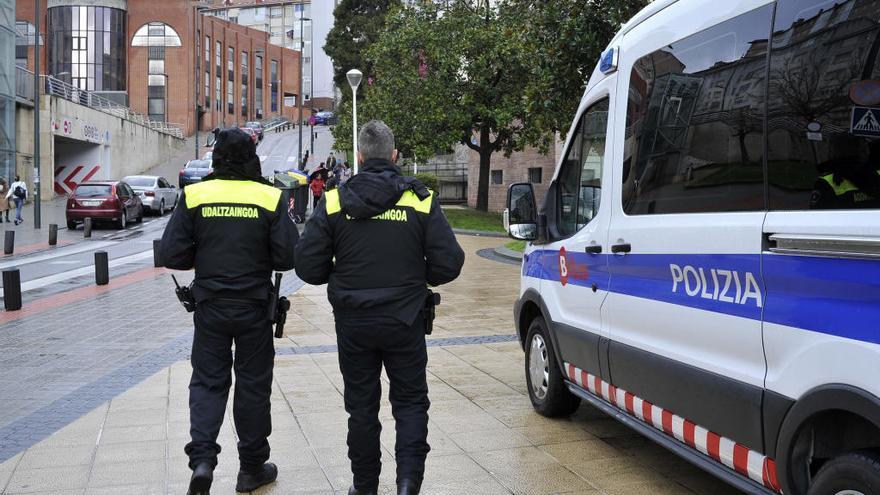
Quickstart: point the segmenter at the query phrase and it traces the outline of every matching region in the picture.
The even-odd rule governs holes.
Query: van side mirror
[[[508,188],[507,205],[503,215],[505,228],[510,236],[515,239],[530,241],[536,240],[538,236],[538,216],[534,190],[531,183],[515,183]]]

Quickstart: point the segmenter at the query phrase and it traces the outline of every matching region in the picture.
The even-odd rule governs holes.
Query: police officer
[[[829,154],[831,158],[820,165],[821,172],[814,184],[809,206],[813,209],[859,209],[880,207],[880,144],[876,141],[864,147],[864,139],[849,135],[841,135],[832,139]]]
[[[347,444],[354,479],[349,495],[377,494],[380,473],[380,376],[383,363],[390,382],[389,396],[396,423],[396,451],[398,495],[418,494],[423,479],[425,458],[430,449],[427,442],[429,401],[426,374],[427,357],[423,311],[428,284],[438,285],[450,282],[459,275],[464,259],[464,255],[433,193],[416,180],[402,177],[395,163],[397,156],[392,131],[383,122],[371,121],[360,130],[358,159],[362,164],[361,172],[336,189],[326,192],[307,224],[296,251],[298,276],[310,285],[329,283],[328,298],[334,310],[340,367],[344,382],[344,404],[349,415]]]
[[[163,264],[169,268],[183,270],[196,269],[192,291],[196,301],[189,404],[191,441],[185,448],[193,474],[189,488],[190,495],[208,495],[220,448],[216,442],[225,412],[233,367],[236,375],[233,409],[240,465],[236,488],[240,492],[248,492],[274,481],[277,476],[277,466],[268,462],[270,449],[267,438],[271,432],[270,401],[274,353],[273,338],[268,310],[271,270],[286,271],[294,268],[294,248],[298,238],[298,232],[279,191],[261,177],[261,168],[255,145],[248,135],[238,128],[218,131],[213,151],[213,172],[201,183],[188,186],[181,194],[178,205],[163,234],[160,253]]]

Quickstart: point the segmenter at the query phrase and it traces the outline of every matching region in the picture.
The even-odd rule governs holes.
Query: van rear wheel
[[[535,410],[543,416],[551,417],[568,416],[578,409],[580,400],[567,389],[559,364],[549,337],[549,333],[543,318],[538,317],[534,319],[530,325],[526,342],[525,371],[529,396]]]
[[[864,452],[860,451],[841,455],[826,462],[818,472],[809,488],[808,495],[866,495],[880,493],[880,456],[872,452]]]

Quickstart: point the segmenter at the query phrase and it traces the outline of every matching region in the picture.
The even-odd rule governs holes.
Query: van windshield
[[[81,185],[76,189],[75,194],[78,197],[106,197],[111,195],[111,186],[107,185]]]

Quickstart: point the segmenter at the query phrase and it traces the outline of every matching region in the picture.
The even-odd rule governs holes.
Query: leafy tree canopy
[[[377,40],[384,27],[386,13],[393,7],[399,5],[400,0],[342,0],[334,11],[335,22],[333,27],[328,34],[324,48],[326,54],[333,60],[335,85],[340,88],[348,88],[346,73],[353,68],[357,68],[366,74],[373,72],[370,65],[363,55],[366,49]]]
[[[648,4],[648,0],[503,0],[505,9],[518,13],[523,25],[517,32],[527,50],[532,56],[532,65],[528,84],[524,93],[527,103],[531,124],[543,130],[546,138],[556,131],[565,134],[568,130],[587,83],[603,51],[623,24]]]

